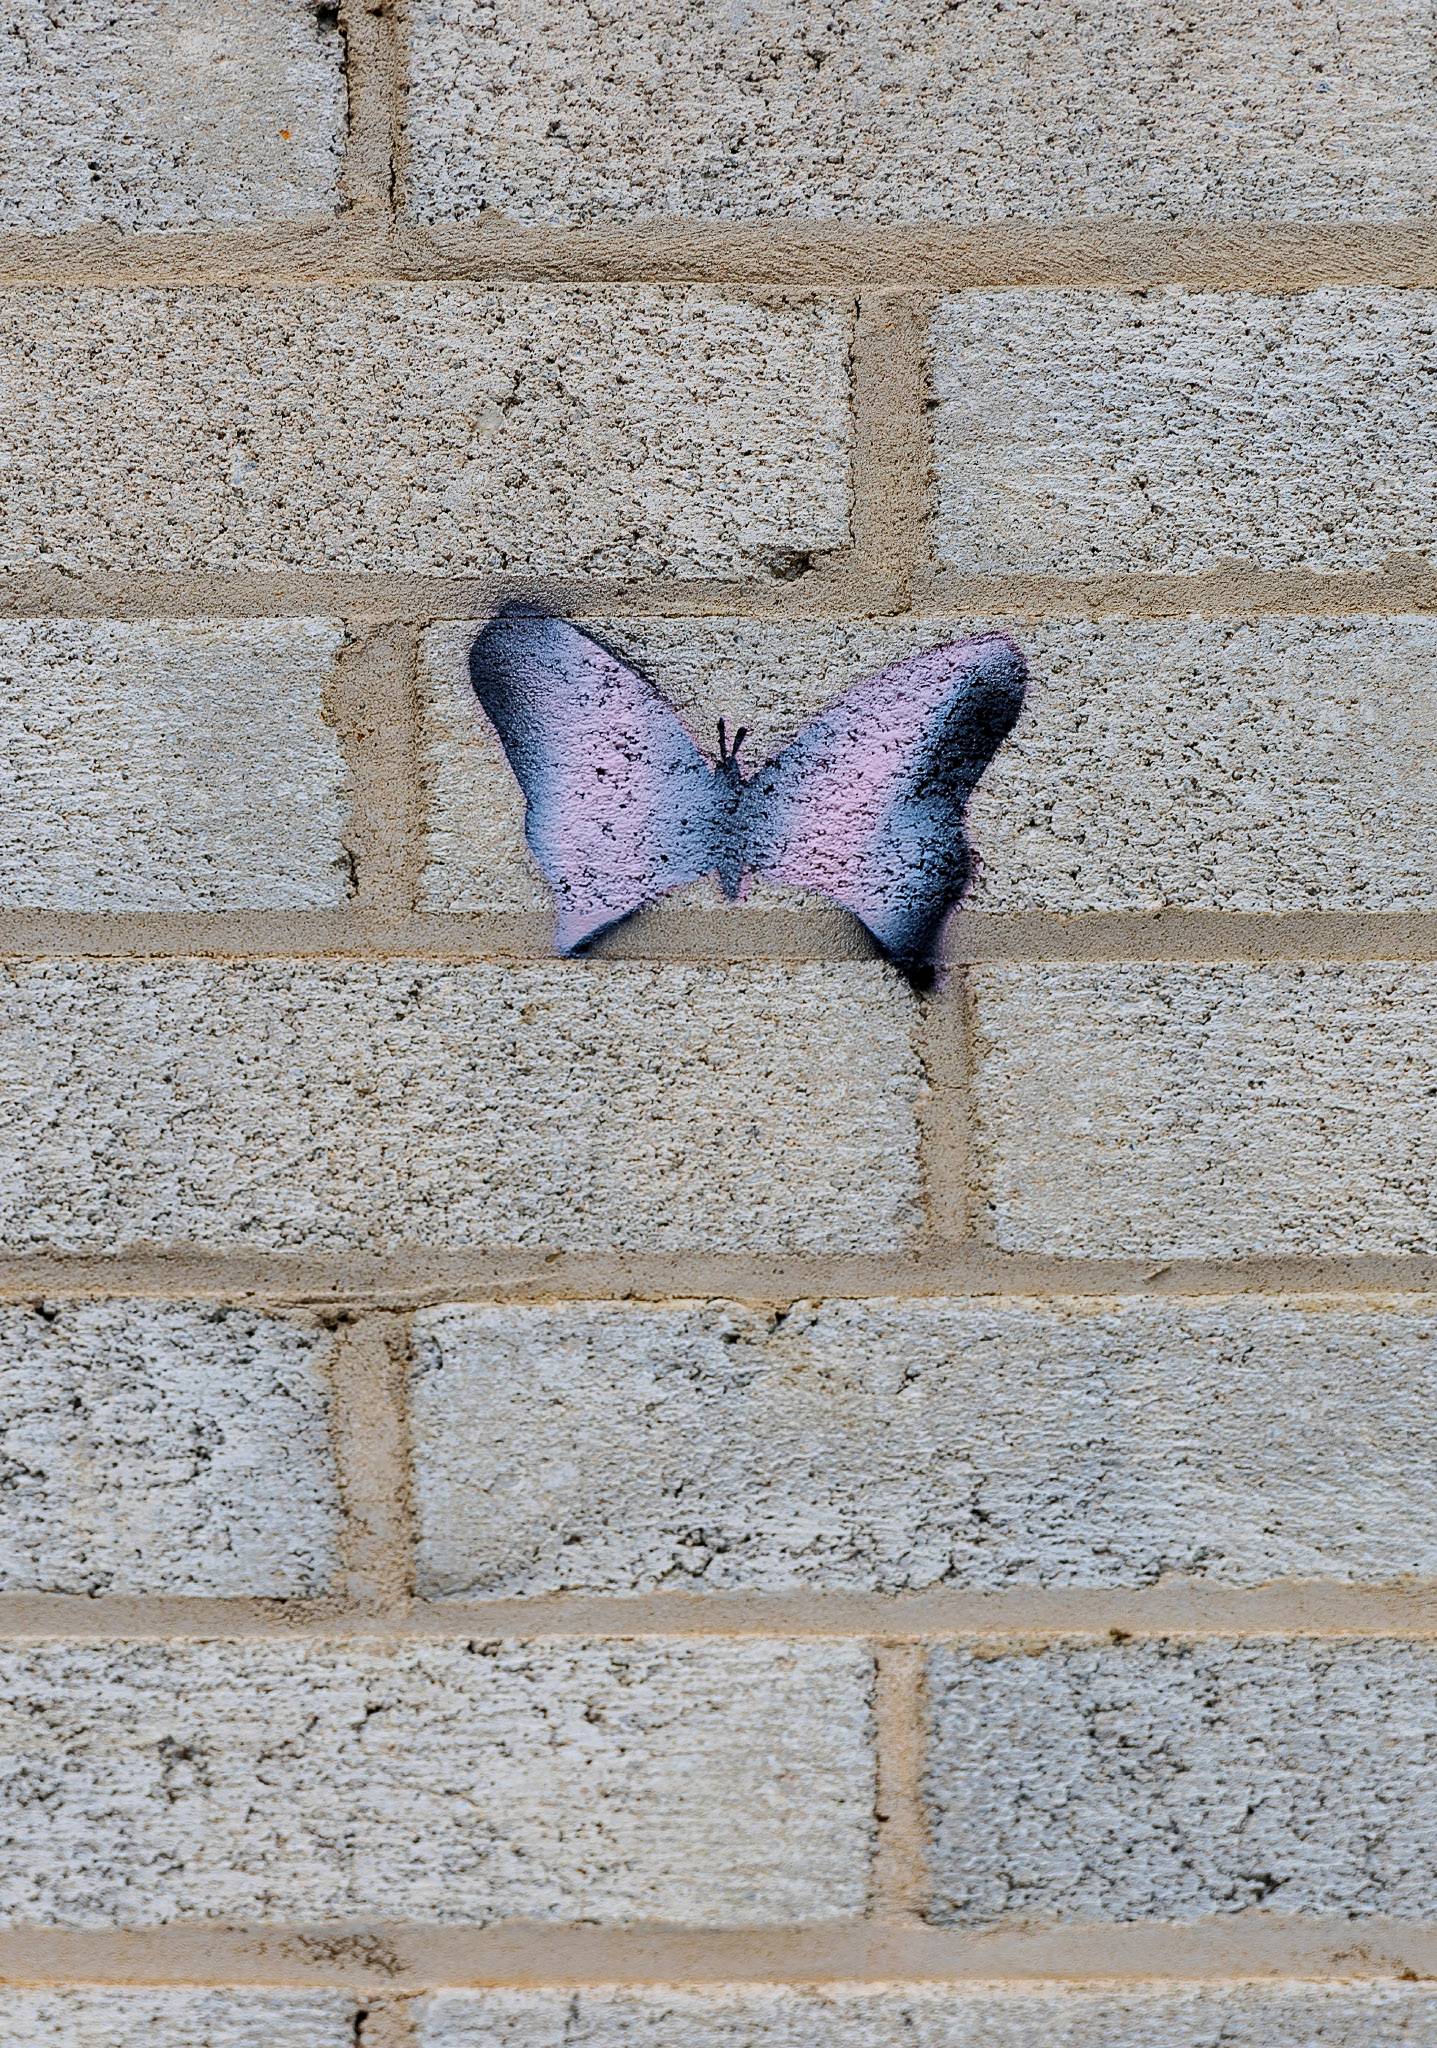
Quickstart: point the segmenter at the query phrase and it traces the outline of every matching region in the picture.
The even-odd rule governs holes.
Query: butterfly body
[[[951,644],[885,668],[821,711],[779,753],[749,776],[740,764],[741,728],[730,744],[721,721],[717,759],[699,746],[662,692],[617,655],[562,619],[507,608],[498,614],[471,649],[470,677],[525,795],[527,843],[556,896],[558,951],[572,952],[668,890],[713,875],[728,899],[740,897],[749,874],[826,895],[859,916],[887,955],[912,975],[926,966],[942,917],[967,885],[971,866],[962,815],[971,789],[1017,717],[1026,668],[1018,649],[1002,634]]]

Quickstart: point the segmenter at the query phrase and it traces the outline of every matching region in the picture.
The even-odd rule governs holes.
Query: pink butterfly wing
[[[480,703],[494,726],[526,799],[526,840],[556,899],[556,950],[568,954],[657,897],[714,869],[735,826],[734,805],[726,802],[714,769],[663,694],[617,656],[564,620],[507,606],[488,625],[471,648],[470,676]]]
[[[815,717],[746,787],[747,865],[777,881],[823,894],[859,916],[887,955],[912,973],[929,961],[942,918],[967,887],[971,862],[962,819],[971,790],[1019,716],[1027,667],[1016,644],[1000,634],[943,645],[871,675]]]

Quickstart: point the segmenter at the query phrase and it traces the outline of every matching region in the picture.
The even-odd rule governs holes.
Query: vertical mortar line
[[[360,2014],[356,2030],[356,2048],[411,2048],[420,2039],[416,2009],[417,2000],[412,1996],[360,1998]]]
[[[325,712],[339,739],[348,772],[348,815],[344,842],[353,869],[353,905],[358,911],[401,915],[413,909],[421,860],[420,718],[417,681],[422,629],[401,624],[349,632],[333,671],[325,699]]]
[[[853,363],[853,572],[865,609],[899,612],[909,609],[926,542],[928,490],[927,336],[934,294],[865,291],[858,300]]]
[[[918,1049],[927,1090],[919,1114],[919,1165],[927,1223],[934,1238],[948,1243],[966,1240],[972,1235],[974,1211],[972,1183],[973,1158],[968,970],[956,966],[940,976],[936,988],[924,998],[918,1033]]]
[[[923,1917],[928,1897],[928,1847],[922,1786],[925,1746],[925,1652],[920,1644],[897,1642],[876,1645],[875,1723],[877,1758],[875,1813],[877,1836],[872,1877],[871,1915],[879,1921],[910,1923]]]
[[[330,1361],[330,1432],[342,1505],[341,1564],[345,1596],[357,1607],[375,1616],[403,1611],[413,1594],[413,1544],[407,1416],[407,1376],[410,1324],[407,1315],[361,1312],[337,1321]]]
[[[404,95],[406,86],[404,38],[397,0],[338,0],[339,26],[344,39],[347,110],[345,142],[340,184],[343,204],[354,212],[383,218],[383,227],[392,226],[401,203]]]

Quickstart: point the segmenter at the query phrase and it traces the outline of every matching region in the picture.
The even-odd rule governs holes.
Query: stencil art
[[[752,874],[821,894],[858,916],[888,958],[919,985],[930,980],[932,950],[943,918],[967,886],[972,861],[963,828],[964,808],[984,769],[1014,724],[1023,701],[1026,665],[1017,645],[1001,634],[954,642],[897,663],[866,678],[807,723],[778,754],[749,774],[740,758],[746,732],[718,721],[716,755],[704,751],[663,693],[619,656],[564,619],[508,605],[494,617],[470,650],[470,678],[526,798],[526,841],[556,897],[556,950],[567,955],[670,890],[712,874],[730,899],[739,898]]]

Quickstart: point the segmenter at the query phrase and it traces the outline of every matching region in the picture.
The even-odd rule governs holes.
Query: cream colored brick
[[[1361,1304],[1240,1298],[1178,1301],[836,1301],[768,1313],[733,1303],[488,1305],[427,1310],[417,1318],[411,1406],[421,1593],[483,1596],[578,1591],[858,1589],[1151,1584],[1175,1574],[1251,1585],[1286,1575],[1367,1582],[1437,1574],[1437,1475],[1426,1448],[1437,1390],[1437,1302],[1412,1298]]]
[[[1437,1250],[1437,975],[1430,964],[1053,964],[986,967],[975,972],[978,1170],[988,1193],[989,1229],[1003,1247],[1073,1256],[1399,1253]]]
[[[869,1656],[861,1644],[732,1642],[339,1644],[293,1641],[14,1645],[0,1654],[0,1921],[96,1928],[229,1920],[265,1924],[352,1919],[480,1923],[505,1918],[759,1925],[849,1918],[863,1910],[873,1827]]]
[[[269,288],[0,291],[0,567],[256,569],[701,576],[761,572],[795,552],[837,547],[848,538],[848,312],[828,303],[759,304],[701,289],[391,285],[345,288],[292,284]]]
[[[68,1986],[43,1990],[0,1986],[0,2041],[8,2048],[355,2048],[355,2001],[342,1993],[194,1988]]]
[[[1259,1984],[1082,1986],[928,1985],[824,1988],[626,1989],[448,1992],[421,2002],[419,2048],[1430,2048],[1437,2039],[1437,1998],[1428,1986],[1389,1983],[1359,1985]]]
[[[1055,1645],[1002,1655],[947,1646],[933,1651],[928,1671],[933,1735],[925,1783],[933,1834],[934,1918],[951,1923],[1160,1920],[1183,1922],[1260,1907],[1266,1914],[1424,1919],[1430,1914],[1437,1835],[1432,1800],[1437,1728],[1437,1648],[1428,1642],[1307,1640]]]
[[[239,1308],[132,1301],[0,1305],[0,1591],[288,1596],[328,1591],[337,1567],[338,1502],[327,1437],[322,1338],[283,1319]]]
[[[1425,551],[1437,511],[1437,417],[1429,374],[1437,357],[1437,295],[1425,291],[1320,289],[1281,296],[1160,289],[1142,295],[1024,290],[966,294],[946,300],[935,327],[935,448],[939,480],[937,550],[941,561],[965,572],[1197,571],[1234,559],[1266,570],[1298,566],[1324,571],[1380,568],[1391,551]]]
[[[813,0],[764,0],[723,12],[690,0],[652,0],[638,11],[596,0],[419,0],[412,9],[410,113],[412,203],[427,219],[461,220],[496,210],[520,219],[571,224],[629,220],[1068,221],[1094,215],[1168,220],[1386,218],[1422,213],[1431,202],[1428,13],[1416,0],[1308,9],[1298,0],[1263,0],[1234,11],[1215,0],[1179,0],[1158,12],[1136,0],[1101,0],[1091,7],[918,0],[901,8],[835,8]]]
[[[1431,848],[1437,836],[1437,629],[1429,617],[1125,621],[1027,620],[1006,615],[1001,620],[926,618],[914,622],[599,619],[591,627],[648,673],[704,734],[720,714],[750,727],[753,762],[774,751],[814,711],[870,671],[942,641],[1001,625],[1017,637],[1030,662],[1027,705],[1017,727],[981,780],[968,814],[977,867],[971,909],[1076,911],[1174,906],[1253,910],[1433,908],[1437,894]],[[424,678],[428,805],[424,904],[434,910],[529,909],[548,899],[523,850],[520,794],[467,681],[467,653],[478,623],[436,626],[427,636]],[[802,904],[803,897],[757,888],[752,902]],[[720,904],[713,888],[689,893]]]
[[[152,1245],[307,1252],[484,1246],[826,1251],[894,1249],[918,1224],[915,1116],[920,1084],[910,1037],[917,1006],[892,972],[874,964],[718,967],[595,962],[530,966],[359,961],[52,961],[7,967],[0,1052],[10,1114],[0,1135],[0,1242],[16,1249],[112,1251]]]
[[[340,35],[304,0],[89,0],[13,0],[0,41],[0,95],[7,113],[0,127],[0,228],[50,233],[103,223],[126,229],[154,229],[286,219],[334,210],[344,118],[343,52]]]
[[[197,910],[328,907],[345,901],[343,763],[334,734],[323,723],[321,699],[343,636],[338,622],[265,620],[125,623],[29,619],[0,623],[0,904],[73,910]]]

